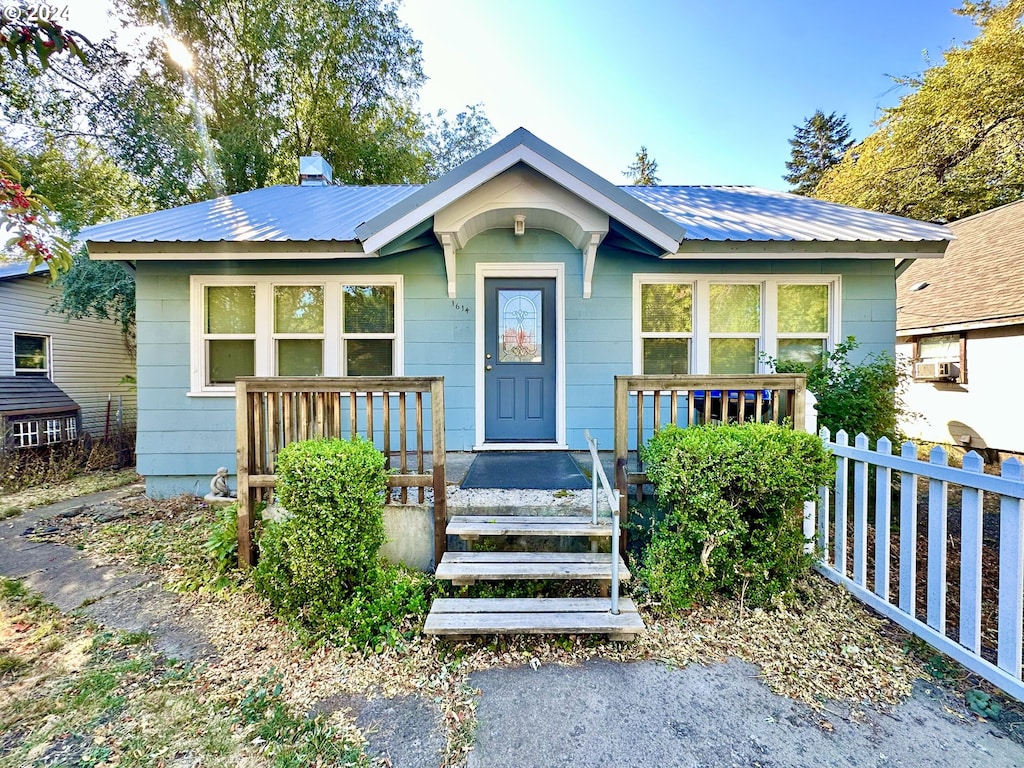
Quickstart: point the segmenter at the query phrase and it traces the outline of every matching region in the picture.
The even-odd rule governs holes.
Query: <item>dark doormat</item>
[[[536,451],[532,452],[493,452],[481,453],[475,457],[461,485],[464,489],[479,488],[561,490],[581,490],[591,488],[590,484],[569,453]]]

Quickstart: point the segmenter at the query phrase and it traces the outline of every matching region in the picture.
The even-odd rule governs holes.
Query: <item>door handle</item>
[[[493,369],[493,366],[491,365],[486,365],[485,368],[486,371],[489,371]]]

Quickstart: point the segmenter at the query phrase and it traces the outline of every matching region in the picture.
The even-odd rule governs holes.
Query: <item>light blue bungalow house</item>
[[[753,187],[617,187],[521,128],[428,186],[334,186],[321,158],[302,159],[302,184],[261,189],[94,227],[84,233],[91,258],[129,261],[136,267],[138,311],[138,467],[154,497],[203,490],[218,466],[235,466],[235,378],[239,376],[444,376],[447,450],[585,449],[585,429],[610,447],[613,427],[613,377],[618,374],[755,373],[763,369],[762,355],[808,360],[850,335],[858,338],[862,354],[895,349],[895,269],[903,259],[940,258],[952,234],[934,225]]]

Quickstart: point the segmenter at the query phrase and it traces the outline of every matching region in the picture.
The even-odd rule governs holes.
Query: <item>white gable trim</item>
[[[375,252],[417,225],[519,162],[524,163],[560,185],[580,198],[654,243],[667,254],[676,253],[680,242],[666,234],[625,207],[529,147],[520,144],[444,190],[363,241],[365,253]]]

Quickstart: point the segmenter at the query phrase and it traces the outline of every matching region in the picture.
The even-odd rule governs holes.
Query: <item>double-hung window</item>
[[[673,282],[646,282],[640,285],[639,295],[640,305],[640,342],[643,371],[648,374],[663,375],[685,374],[689,372],[693,331],[693,283]]]
[[[634,370],[639,373],[658,375],[685,374],[753,374],[765,370],[764,356],[787,362],[814,364],[839,338],[838,298],[839,276],[775,276],[753,275],[721,277],[702,275],[651,274],[634,276]]]
[[[316,277],[256,277],[192,276],[192,394],[232,392],[235,379],[241,376],[386,376],[401,375],[402,276]]]
[[[49,337],[41,335],[14,333],[14,372],[16,376],[50,376],[50,348]]]

